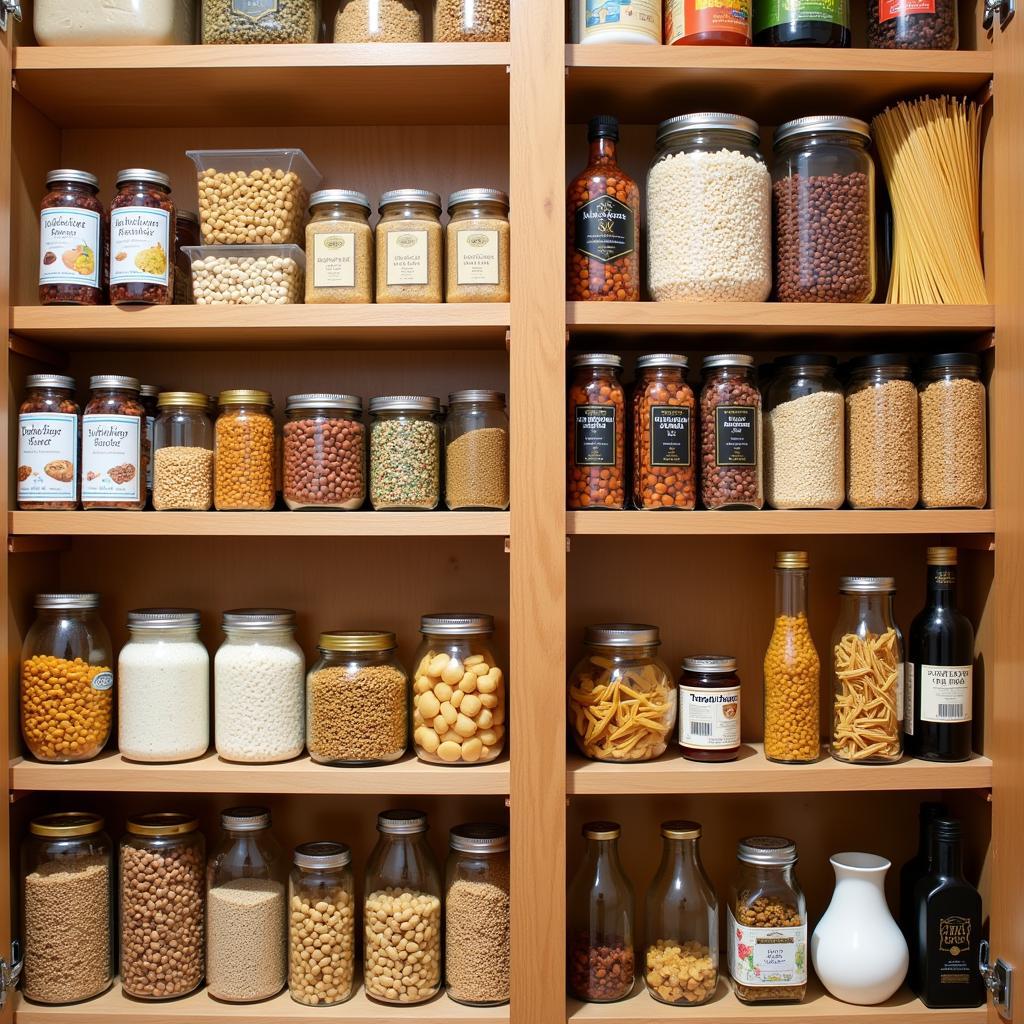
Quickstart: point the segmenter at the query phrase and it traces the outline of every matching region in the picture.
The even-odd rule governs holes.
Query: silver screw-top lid
[[[72,182],[87,185],[99,191],[99,178],[91,173],[76,169],[64,168],[48,171],[46,178],[47,187],[58,182]]]
[[[346,866],[351,863],[351,849],[347,844],[327,841],[317,841],[300,844],[294,850],[293,861],[296,866],[309,869],[334,869]]]
[[[477,187],[459,190],[450,194],[448,201],[448,211],[452,212],[457,205],[467,203],[478,203],[482,202],[501,203],[507,210],[509,206],[509,197],[505,192],[492,188]]]
[[[422,616],[420,630],[422,634],[441,636],[464,635],[480,635],[493,633],[494,628],[494,620],[492,615],[484,613],[453,613],[449,614],[433,613]]]
[[[699,112],[672,117],[658,124],[656,142],[659,144],[669,137],[679,134],[694,133],[704,131],[727,130],[740,132],[748,136],[755,142],[759,141],[759,126],[755,121],[742,115],[718,112]]]
[[[749,355],[731,353],[711,355],[704,358],[702,364],[702,369],[706,370],[721,367],[752,367],[754,364],[754,358]]]
[[[636,365],[637,369],[642,369],[654,367],[672,367],[687,368],[689,364],[687,355],[667,353],[659,353],[641,356],[637,361]]]
[[[237,609],[225,611],[222,618],[222,624],[224,628],[256,630],[274,628],[293,627],[295,623],[295,612],[287,609],[254,609]]]
[[[40,373],[29,375],[26,379],[26,388],[50,388],[74,391],[76,385],[73,377],[57,374]]]
[[[371,399],[369,405],[369,413],[388,412],[400,412],[404,411],[438,413],[440,408],[440,402],[438,398],[431,396],[393,395],[395,396],[379,396]]]
[[[78,610],[95,609],[99,607],[100,601],[100,595],[96,593],[44,593],[36,596],[34,605],[36,609],[57,609]]]
[[[269,828],[271,823],[271,814],[268,809],[256,806],[244,806],[227,809],[221,813],[221,828],[227,831],[238,832],[249,832]]]
[[[144,398],[158,398],[162,389],[158,386],[146,384],[140,384],[140,396]]]
[[[295,395],[287,397],[286,411],[305,409],[319,409],[317,408],[362,412],[363,406],[362,399],[356,396],[341,394],[313,393]]]
[[[586,626],[584,636],[584,643],[588,645],[619,647],[635,647],[660,645],[660,632],[657,626],[645,624],[612,623]]]
[[[685,658],[682,663],[684,671],[699,674],[723,674],[735,672],[737,667],[737,661],[734,657],[726,656],[697,656]]]
[[[870,140],[870,126],[864,121],[856,118],[840,115],[811,115],[788,121],[777,128],[774,137],[774,145],[777,146],[786,139],[802,136],[828,132],[856,134]]]
[[[510,843],[508,826],[491,823],[468,823],[451,828],[449,836],[450,849],[462,852],[494,853],[508,851]]]
[[[506,400],[506,395],[502,392],[494,390],[478,389],[468,389],[450,393],[448,397],[449,406],[456,403],[499,403],[504,407]]]
[[[344,203],[363,207],[368,211],[373,211],[369,198],[362,192],[346,189],[323,189],[315,192],[309,198],[309,210],[312,211],[316,206],[337,203]]]
[[[118,171],[116,179],[117,188],[128,182],[138,181],[149,184],[154,184],[170,190],[171,182],[169,175],[155,170],[144,168],[129,168]]]
[[[894,577],[871,577],[849,576],[840,578],[840,588],[841,593],[860,594],[872,594],[893,593],[896,589],[896,582]]]
[[[192,609],[157,608],[133,610],[128,613],[128,625],[130,629],[171,629],[187,627],[198,627],[201,621],[200,612]]]
[[[574,356],[572,362],[573,367],[605,366],[620,369],[622,366],[622,358],[616,354],[604,353],[582,353]]]
[[[382,812],[378,815],[377,830],[383,834],[394,835],[411,835],[425,833],[429,827],[426,813],[417,810],[400,809]]]
[[[439,212],[442,208],[440,195],[433,191],[411,188],[399,188],[384,192],[380,198],[379,209],[382,213],[387,206],[402,203],[424,203],[436,207]]]
[[[124,390],[140,392],[140,384],[136,378],[128,376],[106,374],[108,375],[95,375],[90,378],[90,390]]]
[[[786,838],[774,836],[754,836],[738,841],[737,856],[740,861],[752,864],[771,866],[786,866],[797,862],[797,848],[794,842]]]

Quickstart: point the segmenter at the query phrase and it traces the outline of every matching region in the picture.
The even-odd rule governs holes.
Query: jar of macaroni
[[[493,188],[469,188],[452,193],[449,198],[448,210],[450,218],[447,228],[446,249],[447,257],[446,302],[508,302],[510,297],[510,230],[508,217],[509,201],[506,193]]]
[[[442,206],[439,194],[427,190],[405,188],[387,191],[381,196],[379,211],[381,216],[376,229],[376,303],[435,303],[443,301],[443,261],[444,233],[440,223]]]
[[[371,205],[367,196],[360,192],[344,189],[328,189],[315,192],[310,198],[310,219],[306,228],[306,304],[343,303],[373,303],[374,250],[373,233],[369,225]]]
[[[274,508],[276,496],[275,466],[276,462],[275,428],[272,413],[273,403],[269,392],[245,389],[222,391],[218,399],[220,409],[215,428],[214,494],[216,510],[245,510],[268,511]]]

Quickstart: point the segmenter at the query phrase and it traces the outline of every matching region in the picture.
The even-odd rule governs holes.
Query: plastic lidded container
[[[868,23],[868,44],[870,48],[956,50],[958,46],[958,0],[931,0],[923,3],[919,0],[870,0],[867,5]]]
[[[445,498],[448,509],[474,509],[505,510],[509,504],[509,423],[504,392],[481,389],[470,389],[449,394],[448,413],[445,418]]]
[[[78,507],[79,484],[79,464],[80,410],[75,398],[75,382],[73,378],[58,374],[30,374],[26,379],[26,391],[18,412],[17,489],[18,508],[22,510],[74,510]]]
[[[507,42],[510,37],[510,0],[435,0],[434,23],[434,42]]]
[[[434,396],[399,396],[377,396],[368,403],[371,416],[370,437],[370,500],[375,510],[430,510],[436,508],[441,498],[440,454],[441,450],[440,401]]]
[[[624,509],[626,498],[625,434],[626,430],[625,393],[620,378],[623,359],[616,354],[588,353],[575,356],[573,360],[573,375],[568,395],[567,438],[568,456],[567,507],[571,510],[588,509]]]
[[[416,0],[342,0],[335,20],[333,42],[338,43],[401,43],[422,42],[424,38],[423,24]]]
[[[306,266],[306,256],[298,245],[289,244],[187,246],[181,251],[189,261],[194,305],[277,305],[298,304],[303,301]]]
[[[37,44],[44,46],[105,46],[186,45],[195,42],[195,0],[119,0],[115,5],[103,0],[36,0],[33,4],[33,28]]]
[[[282,443],[283,481],[283,497],[289,509],[333,509],[352,510],[361,508],[366,498],[366,429],[362,421],[362,400],[357,396],[322,394],[291,395],[287,401]]]
[[[685,758],[691,761],[720,763],[735,760],[739,754],[741,743],[741,683],[737,673],[737,659],[726,656],[701,656],[684,659],[679,686],[679,743]]]
[[[580,44],[626,44],[657,45],[661,43],[663,15],[662,0],[624,0],[613,8],[598,0],[573,0],[572,8],[573,30],[573,42]]]
[[[690,0],[664,0],[665,8],[664,42],[668,45],[723,45],[752,46],[752,7],[755,0],[731,0],[727,3],[694,3]]]
[[[153,506],[156,511],[175,510],[206,511],[211,508],[213,497],[214,427],[208,411],[207,396],[197,392],[162,392],[157,402],[158,414],[153,431]]]
[[[250,389],[235,389],[221,392],[218,399],[220,408],[215,427],[214,497],[216,510],[244,510],[267,511],[273,509],[276,499],[275,469],[276,457],[275,425],[272,413],[273,403],[269,392]]]
[[[381,216],[376,228],[376,302],[381,303],[433,303],[443,301],[444,250],[444,232],[440,223],[442,206],[440,196],[433,191],[411,188],[401,188],[385,192],[380,198],[379,211]]]
[[[201,0],[202,33],[201,40],[203,44],[311,44],[318,42],[321,25],[321,0]]]
[[[306,226],[305,241],[308,263],[305,294],[305,304],[336,303],[372,303],[375,273],[373,231],[368,223],[372,208],[368,197],[361,192],[345,189],[326,189],[315,192],[310,198],[310,219]]]
[[[112,305],[151,305],[172,304],[174,297],[176,230],[176,208],[172,198],[170,177],[162,172],[145,168],[127,168],[118,172],[116,180],[117,193],[110,204],[109,225],[109,296]]]
[[[99,179],[91,173],[73,169],[59,169],[48,172],[46,179],[47,191],[40,204],[39,301],[40,305],[98,305],[103,302],[107,269],[105,265],[106,217],[102,202],[98,197]]]
[[[448,211],[451,217],[446,229],[446,302],[508,302],[510,297],[510,251],[509,200],[506,193],[492,188],[466,188],[449,195]]]

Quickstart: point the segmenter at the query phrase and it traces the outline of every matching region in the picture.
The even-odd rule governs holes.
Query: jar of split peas
[[[613,354],[590,353],[578,355],[573,359],[574,375],[570,388],[568,406],[568,508],[572,510],[593,508],[620,509],[625,508],[625,411],[624,391],[619,378],[622,365],[621,357]]]

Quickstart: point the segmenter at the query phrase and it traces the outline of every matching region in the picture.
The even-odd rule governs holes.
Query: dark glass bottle
[[[758,46],[848,48],[852,45],[849,4],[848,0],[831,0],[830,4],[816,0],[755,0],[754,21],[754,44]]]
[[[932,823],[929,848],[931,865],[927,874],[917,882],[914,895],[915,929],[908,939],[915,948],[919,969],[917,977],[911,979],[911,988],[929,1008],[974,1008],[985,1002],[985,988],[978,967],[978,949],[982,934],[982,905],[980,893],[962,876],[962,825],[957,819],[939,818]]]
[[[909,677],[906,690],[905,725],[910,753],[921,758],[940,761],[964,761],[970,757],[972,740],[972,710],[974,630],[970,620],[956,609],[957,553],[955,548],[935,547],[928,549],[928,602],[912,623],[909,639]]]
[[[908,984],[919,985],[918,976],[919,963],[917,945],[912,939],[915,929],[915,889],[918,882],[929,872],[931,865],[929,858],[931,827],[933,822],[947,814],[946,804],[937,802],[926,802],[921,805],[919,813],[919,840],[917,852],[901,869],[899,879],[899,892],[900,926],[908,940],[910,960],[908,974]]]

